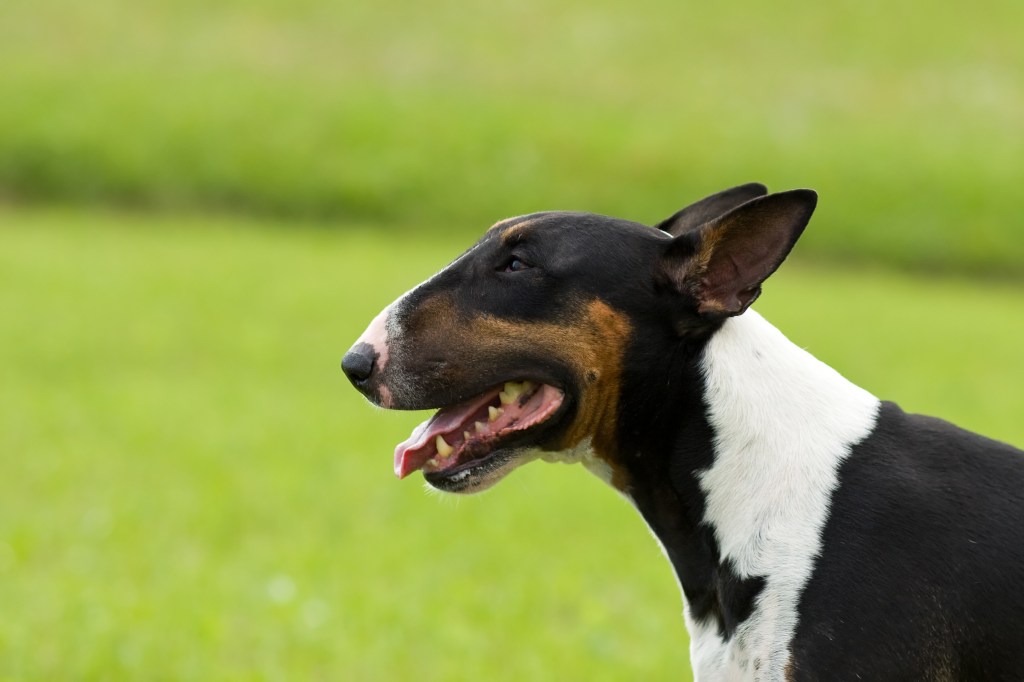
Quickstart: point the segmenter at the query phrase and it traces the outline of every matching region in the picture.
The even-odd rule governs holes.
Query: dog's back
[[[800,601],[800,617],[792,648],[795,679],[820,679],[820,672],[804,676],[803,672],[830,670],[829,679],[922,679],[1021,680],[1024,673],[1024,452],[959,428],[936,418],[906,413],[893,403],[883,403],[873,432],[855,447],[841,466],[817,565]]]

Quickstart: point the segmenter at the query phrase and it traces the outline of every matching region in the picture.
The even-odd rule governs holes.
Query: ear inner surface
[[[809,220],[816,204],[817,194],[810,190],[794,190],[751,200],[705,225],[694,235],[685,235],[675,240],[689,242],[669,251],[685,250],[694,253],[671,279],[682,289],[696,298],[699,314],[714,318],[740,314],[758,297],[762,282],[775,271],[787,256]],[[677,256],[668,260],[669,267],[679,267]]]

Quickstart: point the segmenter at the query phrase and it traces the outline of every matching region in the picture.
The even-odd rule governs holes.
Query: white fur
[[[692,664],[698,680],[783,679],[791,640],[797,624],[797,603],[814,567],[840,466],[854,445],[869,434],[876,421],[880,401],[792,343],[753,310],[726,322],[708,343],[703,362],[710,422],[716,433],[714,464],[698,476],[706,498],[705,520],[713,528],[723,560],[731,558],[740,577],[764,576],[766,583],[749,618],[743,622],[729,642],[722,641],[714,627],[703,627],[689,620]],[[760,659],[759,672],[753,672],[753,660]]]
[[[585,468],[607,484],[612,487],[613,470],[607,462],[597,456],[592,446],[592,439],[588,437],[570,449],[556,452],[540,451],[539,456],[549,463],[582,464]]]
[[[374,349],[378,356],[376,360],[378,370],[382,371],[386,367],[389,356],[387,342],[387,320],[392,306],[388,306],[383,310],[373,319],[368,327],[356,341],[356,345],[363,343],[367,343]]]

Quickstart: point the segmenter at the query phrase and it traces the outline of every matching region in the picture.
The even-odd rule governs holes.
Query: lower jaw
[[[525,450],[501,450],[450,471],[424,472],[424,478],[428,484],[440,491],[459,494],[470,494],[484,491],[498,482],[517,467],[532,459]]]
[[[543,456],[540,444],[550,439],[551,434],[559,429],[572,405],[572,401],[566,396],[559,408],[544,421],[531,427],[527,430],[503,438],[496,448],[487,454],[449,469],[434,471],[423,470],[424,480],[432,487],[440,491],[455,494],[473,494],[487,490],[519,467]]]

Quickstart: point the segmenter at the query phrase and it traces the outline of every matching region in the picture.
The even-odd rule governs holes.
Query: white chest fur
[[[698,475],[706,499],[705,520],[714,531],[722,559],[731,559],[740,578],[762,576],[766,581],[750,615],[727,643],[720,638],[716,628],[689,621],[692,662],[698,680],[782,680],[789,657],[790,642],[797,624],[797,605],[821,547],[821,538],[840,465],[855,444],[870,434],[876,420],[880,401],[792,343],[753,310],[726,322],[709,343],[703,360],[710,421],[716,435],[713,465]]]

